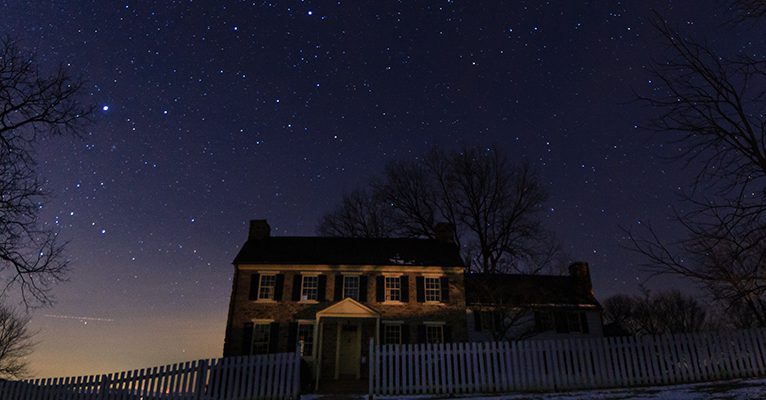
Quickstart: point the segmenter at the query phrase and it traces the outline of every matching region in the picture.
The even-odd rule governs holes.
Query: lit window
[[[304,356],[309,357],[313,355],[313,342],[314,324],[299,324],[298,327],[298,335],[297,333],[298,340],[303,342],[302,353],[301,355]]]
[[[252,354],[267,354],[269,349],[270,329],[270,324],[264,323],[259,323],[253,325],[253,341]]]
[[[425,300],[428,302],[441,302],[441,291],[440,278],[436,277],[436,278],[425,277]]]
[[[383,324],[383,344],[401,344],[402,324],[389,324]]]
[[[276,275],[261,275],[259,289],[258,299],[274,299],[274,292],[276,284]]]
[[[349,297],[359,301],[360,285],[360,277],[355,275],[345,275],[343,283],[343,297],[347,299]]]
[[[385,279],[385,301],[401,301],[401,277],[391,277],[387,276]]]
[[[443,325],[426,325],[426,343],[444,343],[443,336]]]
[[[302,293],[301,300],[318,300],[318,276],[303,276]]]

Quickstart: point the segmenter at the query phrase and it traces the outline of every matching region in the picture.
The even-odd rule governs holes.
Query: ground
[[[452,398],[465,398],[487,400],[573,400],[581,399],[596,400],[719,400],[735,400],[766,399],[766,379],[736,380],[670,386],[660,386],[624,389],[598,390],[581,391],[561,393],[520,394],[457,396]],[[444,399],[449,398],[442,396],[388,396],[376,397],[383,399]],[[302,399],[361,399],[367,396],[302,396]]]

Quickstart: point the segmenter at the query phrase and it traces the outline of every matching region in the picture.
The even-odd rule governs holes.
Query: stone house
[[[437,239],[294,237],[272,237],[266,220],[253,220],[248,239],[234,260],[235,270],[223,356],[292,351],[301,343],[304,359],[311,363],[319,379],[359,378],[367,375],[367,359],[369,338],[375,338],[377,343],[435,343],[467,340],[464,268],[456,245],[449,239]]]
[[[444,224],[438,231],[442,233],[438,239],[304,237],[275,237],[270,235],[270,228],[265,220],[252,220],[248,239],[235,258],[233,283],[224,346],[224,356],[294,351],[297,347],[312,369],[316,382],[346,378],[359,379],[367,376],[368,343],[372,337],[376,343],[389,344],[458,342],[490,339],[486,334],[489,322],[480,322],[481,317],[503,309],[504,303],[493,304],[476,292],[493,278],[467,273],[450,229]],[[582,303],[581,298],[571,301],[563,294],[552,294],[547,304],[536,300],[532,303],[521,301],[517,305],[532,306],[538,313],[553,312],[554,326],[558,323],[556,312],[570,309],[569,305]],[[557,280],[547,293],[562,291],[580,294],[580,289],[568,289],[567,285],[581,284],[573,277],[562,277],[572,280]],[[548,284],[545,277],[542,281],[526,280],[520,297],[527,297],[536,292],[531,287]],[[588,334],[600,334],[600,307],[596,306],[593,321],[599,327],[588,325]],[[515,291],[520,287],[510,281],[501,285],[499,291]],[[510,299],[491,296],[503,303]],[[591,304],[597,305],[591,291]]]

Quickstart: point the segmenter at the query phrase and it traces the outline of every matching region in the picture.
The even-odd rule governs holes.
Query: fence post
[[[368,386],[368,390],[369,394],[368,399],[372,400],[374,395],[373,390],[374,392],[374,388],[375,370],[376,364],[374,356],[374,338],[370,337],[369,343],[368,364],[368,371],[369,375]]]
[[[206,359],[204,359],[199,362],[197,370],[197,375],[195,393],[195,399],[199,400],[203,398],[203,395],[205,391],[206,375],[207,375],[208,363]]]
[[[99,392],[99,399],[102,400],[106,400],[108,397],[108,393],[110,385],[110,376],[106,374],[105,374],[101,376],[101,382]]]

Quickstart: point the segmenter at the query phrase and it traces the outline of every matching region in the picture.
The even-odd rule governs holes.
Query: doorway
[[[355,322],[338,323],[338,333],[336,365],[335,379],[346,378],[360,379],[361,351],[361,330],[359,325]]]

